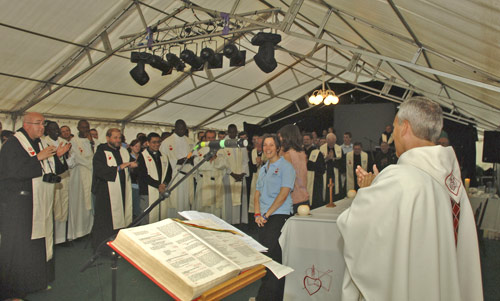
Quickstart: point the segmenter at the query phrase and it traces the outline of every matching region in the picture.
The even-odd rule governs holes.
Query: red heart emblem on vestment
[[[109,160],[112,160],[112,157],[108,157]]]
[[[33,151],[29,153],[33,156],[35,155],[35,152]]]
[[[173,149],[173,147],[171,146],[169,146],[169,150],[172,151]]]
[[[148,161],[151,162],[153,160],[150,158],[148,158]]]
[[[311,276],[305,276],[303,281],[304,287],[310,296],[314,294],[320,290],[322,286],[322,283],[320,279],[309,277]]]

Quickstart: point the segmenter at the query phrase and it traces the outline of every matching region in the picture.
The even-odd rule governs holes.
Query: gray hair
[[[436,103],[425,97],[416,96],[418,97],[413,97],[407,100],[400,105],[397,115],[399,125],[405,120],[408,121],[416,137],[436,143],[441,133],[443,122],[443,113],[441,107]]]

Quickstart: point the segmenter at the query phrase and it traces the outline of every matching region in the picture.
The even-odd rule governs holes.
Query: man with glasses
[[[170,182],[172,171],[166,155],[162,155],[160,151],[161,137],[156,133],[153,132],[147,135],[148,147],[142,151],[138,158],[138,179],[140,199],[140,208],[142,212],[157,200],[165,191],[166,185]],[[168,210],[166,199],[150,212],[148,216],[144,217],[141,224],[146,224],[155,222],[167,218]]]
[[[1,237],[0,252],[0,300],[11,298],[23,298],[26,294],[47,288],[49,282],[54,280],[52,253],[52,209],[54,185],[57,181],[57,170],[53,156],[62,157],[69,149],[70,145],[49,146],[40,140],[44,133],[44,118],[41,114],[32,112],[25,115],[23,119],[23,127],[17,131],[15,135],[5,143],[0,153],[0,228]]]

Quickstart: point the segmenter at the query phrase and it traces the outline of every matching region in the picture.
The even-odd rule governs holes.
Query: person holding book
[[[268,248],[268,256],[277,262],[281,263],[282,255],[281,248],[278,241],[281,231],[281,229],[292,211],[292,199],[290,193],[294,186],[295,178],[295,171],[293,167],[289,162],[279,155],[280,149],[280,139],[275,135],[265,135],[263,139],[263,150],[269,161],[260,169],[254,198],[255,218],[255,222],[259,226],[258,239],[261,244]],[[284,278],[278,279],[269,270],[263,280],[257,296],[257,300],[283,300]]]

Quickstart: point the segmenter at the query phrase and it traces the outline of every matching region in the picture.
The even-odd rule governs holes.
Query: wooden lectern
[[[236,277],[218,285],[207,291],[194,300],[200,300],[204,301],[215,300],[220,300],[239,290],[248,285],[265,276],[266,272],[265,266],[259,265],[246,271],[242,272]],[[177,296],[170,291],[164,286],[155,280],[154,278],[141,268],[132,260],[123,254],[114,247],[112,242],[106,243],[117,253],[126,260],[147,277],[168,294],[176,300],[180,300]]]

